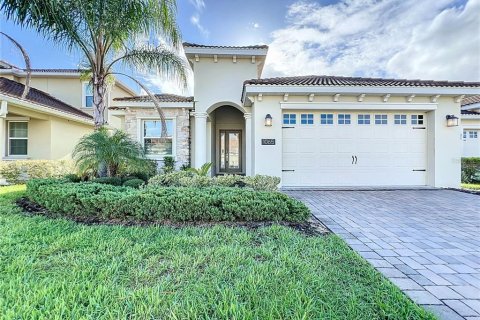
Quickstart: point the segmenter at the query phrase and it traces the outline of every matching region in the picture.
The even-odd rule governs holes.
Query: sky
[[[480,0],[255,0],[178,0],[178,12],[177,19],[184,41],[216,45],[235,45],[268,44],[269,49],[262,77],[306,75],[311,74],[323,75],[446,80],[480,81]],[[20,27],[0,16],[0,30],[12,36],[24,46],[29,54],[34,68],[77,68],[81,60],[81,56],[45,39],[34,31]],[[135,74],[154,92],[192,94],[192,82],[186,90],[156,74]],[[0,43],[0,58],[23,67],[23,62],[19,52],[3,38]],[[130,84],[138,93],[140,88],[127,79],[119,79]]]

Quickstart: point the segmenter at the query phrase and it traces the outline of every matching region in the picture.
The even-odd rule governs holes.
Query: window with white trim
[[[378,115],[379,114],[375,115],[375,124],[378,125],[386,125],[388,122],[388,116],[386,114],[382,114]]]
[[[143,134],[142,139],[143,144],[146,155],[151,156],[158,156],[162,157],[167,156],[173,156],[173,147],[174,127],[174,123],[172,119],[167,119],[165,120],[167,127],[167,137],[161,137],[162,131],[162,120],[143,120],[142,123]]]
[[[324,125],[328,125],[333,124],[333,114],[321,114],[320,117],[320,124]]]
[[[83,91],[83,101],[82,106],[85,108],[92,108],[93,106],[93,87],[91,83],[89,82],[84,82],[83,85],[84,86]]]
[[[314,115],[312,114],[301,114],[301,124],[304,125],[310,125],[314,124]]]
[[[357,123],[360,125],[369,125],[370,123],[370,115],[368,114],[359,114],[357,119]]]
[[[296,123],[296,114],[283,114],[283,124],[286,125],[295,125]]]
[[[394,124],[399,125],[406,125],[407,123],[407,115],[403,114],[395,114],[394,117]]]
[[[469,138],[472,139],[477,139],[478,137],[478,132],[476,131],[469,131]]]
[[[26,156],[28,153],[28,122],[24,121],[8,121],[8,156]]]
[[[411,115],[411,124],[414,125],[423,125],[424,123],[424,116],[422,115]]]
[[[349,114],[338,114],[338,124],[341,125],[346,125],[351,124],[351,115]]]

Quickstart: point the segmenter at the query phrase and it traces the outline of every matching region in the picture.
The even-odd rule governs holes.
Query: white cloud
[[[249,25],[251,28],[256,29],[260,28],[260,24],[256,22],[251,22]]]
[[[209,30],[204,27],[200,22],[200,16],[197,12],[196,14],[192,15],[190,19],[190,21],[200,32],[204,37],[208,38],[209,36]]]
[[[182,83],[177,80],[173,79],[167,79],[159,75],[145,75],[144,80],[148,85],[149,88],[152,88],[152,92],[156,92],[174,94],[188,96],[192,95],[193,87],[193,76],[189,75],[187,79],[187,87],[185,88]]]
[[[205,7],[205,3],[204,0],[189,0],[189,1],[196,9],[196,10],[201,12]]]
[[[273,32],[264,76],[318,74],[393,77],[406,77],[463,80],[479,80],[479,54],[480,38],[478,14],[480,10],[480,0],[470,0],[466,6],[459,8],[452,7],[456,0],[394,0],[388,1],[366,0],[342,0],[335,4],[324,6],[317,3],[299,1],[290,6],[287,15],[287,26]]]

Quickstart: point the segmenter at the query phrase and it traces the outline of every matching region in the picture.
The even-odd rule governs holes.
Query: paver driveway
[[[349,245],[392,281],[416,302],[431,310],[443,319],[480,319],[480,196],[449,190],[394,190],[390,191],[284,191],[305,202],[316,216],[334,232],[344,238]]]

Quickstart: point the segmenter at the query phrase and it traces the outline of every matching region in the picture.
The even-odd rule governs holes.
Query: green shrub
[[[192,177],[186,177],[180,178],[179,182],[180,186],[185,187],[195,187],[199,188],[211,186],[212,184],[212,180],[210,177],[195,175]]]
[[[280,182],[280,178],[278,177],[269,176],[265,175],[256,175],[254,176],[248,176],[244,178],[244,181],[247,187],[253,188],[255,190],[273,191],[277,190],[278,186]]]
[[[81,181],[81,179],[78,175],[74,174],[68,174],[64,176],[64,180],[65,179],[71,182],[77,183]]]
[[[228,175],[223,175],[214,177],[212,183],[215,186],[226,187],[230,187],[245,186],[245,183],[243,182],[244,178],[243,176],[237,175],[230,175],[226,174]]]
[[[9,184],[18,184],[26,182],[30,179],[43,178],[59,178],[71,173],[75,173],[75,169],[73,161],[65,160],[15,160],[13,161],[0,161],[0,178],[4,178]]]
[[[27,182],[27,195],[33,201],[45,207],[51,212],[72,217],[95,217],[107,219],[117,219],[141,221],[285,221],[305,221],[309,216],[309,210],[304,204],[284,194],[277,192],[256,191],[249,189],[217,187],[200,188],[172,187],[136,189],[95,183],[71,183],[64,180],[42,179]]]
[[[204,187],[208,186],[231,187],[247,187],[259,191],[276,191],[281,178],[262,175],[258,175],[250,177],[246,177],[238,175],[228,175],[213,177],[198,175],[190,171],[177,171],[172,173],[157,175],[149,180],[149,185],[153,187]]]
[[[102,177],[92,180],[93,183],[105,184],[108,184],[116,186],[118,186],[122,185],[122,178],[118,177]]]
[[[177,172],[173,172],[165,174],[161,174],[153,177],[154,178],[149,179],[149,186],[156,187],[169,187],[182,186],[181,183],[181,179],[184,178],[190,178],[194,176],[194,174],[188,171],[175,171]]]
[[[471,157],[467,158],[462,158],[461,167],[461,177],[462,183],[473,183],[480,182],[480,157]]]
[[[165,174],[173,172],[175,169],[175,162],[176,162],[173,157],[169,156],[165,156],[163,159],[163,165],[162,170]]]
[[[146,183],[141,179],[138,179],[134,178],[136,179],[131,179],[124,182],[123,185],[125,187],[129,187],[133,188],[138,189],[143,185]]]

